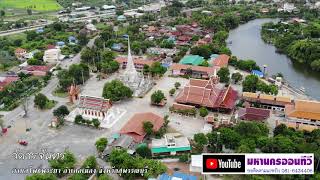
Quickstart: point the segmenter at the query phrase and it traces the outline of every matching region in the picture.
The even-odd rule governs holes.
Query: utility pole
[[[24,113],[23,117],[26,118],[28,115],[28,99],[26,96],[23,100],[23,105],[22,103],[23,107]]]
[[[82,83],[84,86],[84,77],[83,70],[81,71],[82,73]]]

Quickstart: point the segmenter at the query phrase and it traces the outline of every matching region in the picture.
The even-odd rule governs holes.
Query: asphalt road
[[[47,110],[40,110],[34,107],[34,96],[30,96],[27,101],[28,107],[28,116],[23,118],[24,112],[22,105],[5,114],[3,118],[5,122],[5,126],[11,126],[6,134],[0,138],[0,179],[12,180],[23,179],[27,174],[12,174],[12,170],[15,168],[27,168],[31,166],[34,168],[41,167],[43,168],[48,166],[47,160],[40,159],[32,160],[17,160],[11,155],[18,150],[24,152],[41,152],[42,149],[47,149],[47,152],[62,152],[66,149],[69,149],[74,152],[78,160],[79,164],[89,155],[95,155],[96,151],[94,145],[95,140],[100,137],[110,135],[109,130],[98,130],[91,128],[66,123],[65,126],[58,130],[49,128],[48,126],[53,117],[52,112],[54,108]],[[68,98],[61,98],[53,96],[52,93],[58,85],[58,78],[55,75],[40,92],[47,96],[49,99],[57,101],[55,108],[61,105],[66,105],[68,101]],[[70,59],[61,62],[61,67],[67,69],[70,65],[80,63],[80,53]],[[25,148],[17,143],[18,140],[26,140],[29,144]],[[92,48],[95,37],[89,41],[88,46]],[[26,132],[26,128],[31,128],[32,131]]]

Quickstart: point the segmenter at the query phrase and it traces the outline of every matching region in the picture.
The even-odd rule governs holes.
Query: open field
[[[62,8],[55,0],[1,0],[0,7],[0,9],[31,9],[37,11],[54,11],[58,10]]]

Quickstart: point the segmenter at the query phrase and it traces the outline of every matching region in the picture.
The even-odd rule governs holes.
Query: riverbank
[[[236,56],[240,59],[251,59],[257,62],[260,67],[264,67],[262,66],[267,64],[266,73],[270,75],[279,73],[280,71],[284,76],[284,78],[289,85],[288,91],[293,93],[296,97],[303,97],[307,99],[315,99],[320,100],[320,76],[306,69],[291,62],[291,60],[286,55],[277,53],[275,46],[266,43],[262,40],[260,31],[263,24],[269,22],[277,22],[279,19],[257,19],[241,25],[235,29],[231,30],[228,37],[227,42],[233,42],[228,44],[228,48],[231,50],[232,54]],[[301,93],[297,94],[297,92],[301,87],[305,87],[306,96],[302,95]]]

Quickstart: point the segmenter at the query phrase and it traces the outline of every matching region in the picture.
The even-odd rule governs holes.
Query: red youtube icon
[[[216,159],[206,159],[206,168],[211,169],[217,169],[218,167],[218,160]]]

